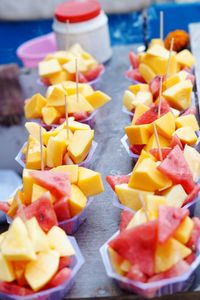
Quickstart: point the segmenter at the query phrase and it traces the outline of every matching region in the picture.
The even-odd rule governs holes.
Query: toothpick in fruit
[[[161,111],[162,97],[162,88],[163,78],[164,77],[160,76],[160,80],[159,95],[158,110],[158,118],[160,118]]]
[[[163,11],[160,11],[160,40],[163,41]]]
[[[79,99],[79,95],[78,84],[79,80],[78,67],[78,60],[76,56],[75,59],[75,63],[76,77],[76,99],[78,104]]]
[[[156,141],[156,142],[158,149],[160,160],[161,162],[163,160],[162,153],[159,140],[157,130],[156,125],[157,124],[153,123],[154,133]]]
[[[67,136],[68,141],[69,139],[69,130],[68,115],[68,110],[67,99],[67,95],[64,96],[65,104],[65,118],[66,124]]]
[[[173,50],[174,42],[174,38],[172,38],[170,44],[170,48],[168,61],[167,65],[166,78],[167,80],[168,77],[170,65],[172,52]]]
[[[41,163],[41,169],[43,172],[44,168],[43,153],[43,149],[42,134],[42,128],[40,125],[40,149]]]
[[[143,195],[140,191],[138,197],[139,195],[139,199],[141,203],[141,205],[144,211],[146,219],[147,219],[147,222],[149,222],[149,217],[146,207],[144,200],[144,199]]]

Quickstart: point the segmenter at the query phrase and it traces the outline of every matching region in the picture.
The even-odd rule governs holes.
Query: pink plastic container
[[[85,159],[85,160],[80,163],[79,166],[86,167],[88,166],[91,161],[94,154],[98,145],[99,144],[94,141],[93,140],[92,145],[90,151],[88,154],[88,155]],[[25,156],[22,152],[22,150],[26,145],[26,143],[24,143],[24,144],[15,158],[15,159],[22,168],[25,168],[26,167],[25,162]]]
[[[100,251],[107,275],[111,278],[115,280],[119,287],[128,291],[132,293],[136,293],[143,297],[150,298],[156,297],[173,294],[179,292],[187,291],[191,286],[194,281],[195,277],[195,272],[200,263],[200,245],[197,253],[195,261],[190,265],[190,270],[183,274],[183,275],[171,278],[161,280],[154,282],[148,283],[144,283],[137,281],[131,280],[127,278],[116,273],[112,265],[108,251],[108,242],[118,235],[120,232],[116,232],[100,249]]]
[[[37,67],[39,62],[44,59],[47,55],[57,50],[56,43],[55,34],[53,33],[49,33],[49,34],[41,36],[42,37],[35,38],[24,43],[18,47],[17,51],[17,55],[22,61],[24,66],[28,68],[32,68]]]
[[[72,244],[75,250],[76,254],[73,260],[71,268],[72,268],[72,272],[71,276],[68,281],[67,281],[61,285],[57,286],[57,287],[45,290],[26,296],[22,296],[5,294],[0,292],[0,299],[3,300],[61,300],[70,290],[75,282],[75,279],[77,274],[84,262],[84,259],[82,255],[78,245],[74,237],[69,237],[70,241]]]

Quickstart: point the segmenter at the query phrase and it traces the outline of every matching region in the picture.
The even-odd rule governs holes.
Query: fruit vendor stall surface
[[[113,194],[109,186],[105,184],[105,193],[97,197],[88,209],[88,216],[87,220],[78,231],[75,236],[85,259],[85,263],[78,275],[74,286],[66,299],[72,298],[81,299],[79,298],[92,299],[127,299],[141,299],[140,297],[128,294],[117,287],[114,282],[107,277],[99,252],[99,248],[117,231],[120,210],[112,206]],[[129,83],[124,77],[124,72],[128,67],[128,63],[127,55],[129,50],[136,50],[137,45],[133,46],[124,46],[113,48],[113,58],[106,67],[107,71],[102,78],[100,89],[112,96],[113,101],[104,106],[96,117],[96,123],[95,127],[96,135],[95,139],[99,145],[94,156],[94,158],[89,167],[102,173],[104,181],[107,174],[117,175],[122,174],[128,174],[132,169],[132,160],[127,156],[123,147],[120,142],[120,138],[124,133],[123,128],[130,122],[129,117],[121,112],[123,91],[128,87]],[[26,96],[29,97],[35,92],[39,90],[36,82],[37,70],[31,70],[30,74],[23,74],[21,78]],[[194,292],[190,292],[178,294],[161,298],[161,300],[178,300],[199,299],[200,295],[198,291],[198,282],[200,278],[198,274],[197,282],[193,288]],[[21,138],[21,145],[16,143],[17,137],[12,136],[13,140],[15,139],[15,152],[16,154],[25,139],[25,133]],[[0,156],[0,161],[2,161],[2,153],[6,151],[3,140]],[[199,53],[198,51],[193,53],[196,57]],[[13,160],[8,154],[7,159]],[[12,135],[12,127],[10,133]]]

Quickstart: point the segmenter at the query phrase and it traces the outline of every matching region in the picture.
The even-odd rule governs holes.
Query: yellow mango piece
[[[61,71],[62,69],[59,63],[56,59],[51,59],[47,61],[43,61],[39,62],[38,66],[39,70],[39,76],[42,77],[47,77],[51,75]]]
[[[167,187],[172,184],[171,180],[160,172],[157,168],[157,163],[152,160],[149,158],[145,158],[139,165],[136,169],[134,168],[129,181],[128,186],[136,189],[140,189],[145,191],[154,192],[157,190]]]
[[[36,253],[47,251],[50,249],[49,244],[47,237],[45,233],[41,228],[36,218],[34,217],[25,222],[28,230],[28,233],[33,245],[34,249]]]
[[[77,130],[76,132],[75,130],[73,137],[70,141],[68,149],[69,154],[73,161],[77,164],[78,164],[84,160],[87,156],[90,150],[92,143],[94,135],[94,130]]]
[[[42,135],[42,141],[45,146],[47,146],[48,142],[50,137],[54,137],[65,127],[66,129],[65,124],[64,122],[63,124],[62,124],[54,129],[47,131],[43,132]],[[69,117],[69,122],[71,121]]]
[[[127,109],[127,110],[131,111],[135,108],[134,107],[133,103],[136,97],[133,93],[127,90],[126,90],[123,97],[123,104]]]
[[[143,63],[142,62],[139,66],[139,71],[141,75],[145,80],[147,83],[151,83],[150,82],[156,75],[153,71],[147,64]]]
[[[68,256],[72,256],[75,255],[75,250],[72,245],[66,234],[64,230],[57,226],[53,226],[49,231],[47,235],[48,240],[51,248],[59,253],[60,257]]]
[[[49,76],[48,75],[48,79],[51,85],[53,85],[67,80],[68,77],[66,72],[63,70],[61,71],[56,73]]]
[[[56,123],[62,115],[56,108],[52,107],[43,107],[42,110],[42,117],[44,121],[45,124],[50,125]]]
[[[68,113],[83,112],[90,112],[90,113],[94,111],[94,109],[86,99],[80,94],[79,95],[78,102],[76,96],[77,95],[72,95],[67,98],[68,106]]]
[[[50,203],[54,203],[56,199],[55,198],[48,190],[43,187],[39,185],[34,183],[32,189],[32,197],[31,202],[33,202],[37,200],[42,196],[43,196],[43,195],[48,193],[50,201],[52,202]]]
[[[152,104],[153,100],[152,93],[149,91],[139,91],[136,96],[136,97],[133,102],[134,107],[136,107],[140,104],[144,104],[150,106]]]
[[[181,141],[182,142],[189,145],[194,145],[197,141],[197,136],[195,132],[192,128],[193,127],[187,126],[183,126],[185,127],[182,127],[176,130],[174,133],[175,134],[178,136]]]
[[[25,102],[24,110],[25,114],[25,116],[27,119],[36,118],[40,118],[42,115],[42,109],[46,104],[46,100],[43,96],[38,93],[37,93]]]
[[[149,158],[153,160],[154,161],[156,161],[155,157],[151,154],[150,153],[145,151],[145,150],[142,149],[141,153],[134,167],[135,170],[141,162],[146,158]]]
[[[149,48],[150,48],[156,45],[160,45],[160,46],[164,47],[164,43],[161,39],[157,38],[153,38],[155,39],[152,39],[148,47]]]
[[[149,107],[146,105],[141,103],[140,105],[139,103],[135,109],[134,115],[132,121],[132,123],[130,124],[134,125],[139,117],[145,113],[145,112],[149,110]]]
[[[147,84],[137,84],[129,86],[129,88],[128,88],[133,94],[137,95],[138,92],[149,92],[149,85]]]
[[[182,206],[184,202],[187,197],[187,195],[185,191],[182,186],[183,185],[177,184],[179,185],[174,185],[165,191],[162,192],[162,194],[166,199],[169,206],[178,207],[182,207]]]
[[[187,49],[185,49],[183,50],[178,53],[177,52],[176,58],[177,62],[183,67],[187,67],[192,68],[195,63],[195,59],[191,52]]]
[[[152,124],[145,124],[143,125],[133,125],[125,127],[125,131],[128,137],[129,142],[132,146],[133,145],[147,144],[152,133]]]
[[[26,151],[25,155],[26,159],[25,160],[26,164],[26,168],[29,169],[40,170],[41,168],[41,154],[40,145],[39,141],[34,138],[33,136],[29,136],[28,143],[26,146]],[[43,150],[43,161],[45,167],[46,165],[46,147],[42,146]]]
[[[119,274],[120,275],[124,275],[125,272],[123,270],[122,271],[121,264],[124,260],[119,254],[110,247],[108,247],[108,251],[112,266],[115,272]]]
[[[169,55],[169,51],[161,45],[159,43],[155,43],[152,47],[148,48],[147,53],[148,54],[152,55],[153,56],[160,57],[168,59]]]
[[[179,72],[168,77],[163,83],[163,91],[167,89],[180,82],[180,81],[184,81],[187,80],[188,72],[187,72],[183,70]]]
[[[24,261],[35,260],[36,256],[32,242],[28,234],[27,228],[21,219],[22,218],[16,217],[18,218],[15,218],[6,235],[1,245],[1,251],[4,257],[9,260],[12,261]]]
[[[88,84],[81,84],[81,94],[85,97],[86,97],[93,94],[94,93],[94,89]]]
[[[155,272],[158,273],[167,271],[182,259],[183,259],[190,255],[192,251],[188,248],[175,239],[174,238],[170,238],[166,243],[162,244],[158,244],[157,247],[155,255]]]
[[[0,253],[0,280],[6,282],[11,282],[15,280],[15,275],[13,267],[11,262],[6,259],[3,255],[4,254]]]
[[[27,281],[30,286],[34,291],[38,291],[39,290],[46,285],[49,281],[56,273],[58,269],[59,263],[59,255],[57,251],[50,250],[48,251],[39,253],[36,260],[34,261],[29,262],[26,266],[25,271],[25,277]]]
[[[120,202],[120,203],[129,208],[130,208],[135,211],[139,210],[141,207],[140,194],[144,197],[149,193],[142,190],[132,188],[127,185],[129,184],[118,184],[120,185],[115,185],[115,192]]]
[[[68,96],[70,96],[76,94],[76,82],[72,81],[64,81],[66,82],[62,82],[62,89],[63,87],[64,91],[66,91]],[[92,93],[93,91],[92,87],[91,89],[88,86],[90,85],[86,84],[80,84],[82,83],[78,84],[78,89],[79,93],[83,95],[82,93],[84,89],[86,92],[86,87],[88,92],[89,89],[90,91],[92,88]]]
[[[146,214],[142,208],[136,212],[133,217],[128,224],[127,229],[126,227],[127,231],[129,229],[131,229],[147,222],[148,221],[147,218]],[[149,215],[147,212],[148,216],[149,218]]]
[[[184,80],[186,81],[182,81],[174,85],[163,92],[163,95],[173,108],[184,110],[188,108],[191,104],[191,103],[192,84],[190,80]]]
[[[179,241],[179,242],[183,244],[187,244],[191,236],[193,228],[194,228],[194,224],[193,220],[189,217],[187,216],[181,223],[176,231],[174,235],[174,238]]]
[[[58,62],[62,65],[67,62],[73,59],[75,57],[72,54],[66,51],[64,51],[60,50],[62,51],[57,51],[52,54],[53,58],[57,59]]]
[[[194,181],[197,182],[199,180],[200,176],[200,153],[193,147],[186,145],[185,145],[183,153],[184,155],[184,157],[187,162],[191,172],[193,176]]]
[[[47,147],[47,166],[51,168],[56,167],[62,165],[64,156],[67,150],[66,140],[61,140],[56,137],[50,137]]]
[[[71,195],[69,200],[70,212],[72,217],[80,213],[85,207],[87,203],[87,199],[83,192],[81,191],[79,187],[73,184],[71,186]]]
[[[180,111],[176,109],[172,108],[171,109],[171,110],[175,118],[179,117],[180,113]]]
[[[94,93],[88,96],[86,96],[86,99],[94,109],[97,109],[107,103],[111,100],[111,97],[104,93],[98,90],[96,91],[94,91]]]
[[[62,91],[64,90],[55,86],[51,91],[51,92],[47,98],[47,106],[52,107],[52,106],[55,107],[64,106],[65,104],[65,100],[66,92]]]
[[[25,198],[30,202],[28,203],[31,203],[32,195],[32,189],[34,182],[34,180],[32,176],[31,175],[31,171],[33,170],[25,169],[27,168],[23,169],[22,181],[23,183],[23,190]]]
[[[64,142],[66,146],[68,146],[70,141],[73,137],[73,135],[70,129],[69,128],[67,132],[66,127],[67,126],[63,126],[64,128],[58,132],[55,138],[57,139],[55,140],[59,140]]]
[[[78,181],[78,169],[79,169],[78,165],[62,165],[64,166],[59,166],[50,170],[53,172],[65,172],[69,173],[70,177],[70,179],[71,183],[75,183],[75,185]]]
[[[171,138],[173,133],[174,133],[175,129],[175,118],[172,112],[168,112],[155,121],[154,122],[156,125],[157,130],[158,134],[159,134],[166,138]]]
[[[89,130],[91,129],[89,125],[87,124],[82,123],[75,121],[69,121],[69,129],[73,132],[77,130]]]
[[[71,74],[75,74],[76,72],[76,68],[75,59],[66,63],[62,66],[65,71]],[[79,56],[77,59],[77,64],[79,72],[86,72],[87,70],[87,66],[84,60],[85,59],[83,59]]]
[[[199,126],[196,118],[193,114],[188,114],[190,115],[181,116],[176,119],[176,127],[179,128],[186,126],[191,126],[194,131],[195,131],[199,130]]]
[[[38,124],[34,122],[26,122],[25,125],[25,127],[31,136],[33,136],[36,140],[40,141],[40,127],[41,129],[42,135],[46,133],[46,130]]]
[[[155,136],[153,133],[149,139],[148,143],[145,145],[144,149],[147,153],[148,152],[152,149],[156,148],[156,149],[158,148]],[[158,135],[158,138],[161,149],[162,148],[168,147],[170,143],[168,139],[165,138],[160,135]]]
[[[78,186],[82,191],[85,195],[87,197],[93,196],[103,192],[104,190],[103,182],[102,181],[101,174],[92,170],[83,167],[79,167],[78,170]]]
[[[165,197],[156,195],[146,194],[145,198],[144,196],[144,201],[146,209],[150,216],[150,220],[159,218],[158,217],[158,213],[159,207],[161,205],[167,205],[167,201]]]
[[[48,87],[46,92],[46,96],[45,94],[46,98],[48,98],[50,96],[55,87],[62,90],[64,93],[65,91],[65,90],[63,86],[63,84],[64,82],[56,84],[55,84]]]

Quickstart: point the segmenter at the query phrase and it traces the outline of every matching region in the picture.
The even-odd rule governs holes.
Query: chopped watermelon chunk
[[[105,68],[104,65],[100,64],[93,69],[84,73],[84,77],[85,77],[87,81],[92,81],[99,77],[102,73]]]
[[[171,151],[166,158],[162,161],[158,167],[158,170],[167,176],[172,180],[174,184],[181,184],[188,195],[193,190],[195,186],[195,185],[192,174],[187,163],[185,159],[182,151],[178,145],[171,150]]]
[[[180,114],[183,116],[191,114],[196,115],[197,114],[197,110],[195,106],[192,106],[190,107],[186,110],[185,111],[183,114]]]
[[[169,238],[173,236],[176,230],[185,217],[189,215],[189,210],[185,208],[179,208],[161,205],[162,206],[159,206],[158,228],[158,241],[161,243],[165,243]]]
[[[73,260],[73,258],[68,256],[63,256],[65,257],[60,257],[59,265],[58,270],[58,271],[66,267],[69,267],[71,264]]]
[[[57,219],[53,206],[49,200],[45,195],[42,196],[37,200],[28,206],[24,208],[24,212],[27,219],[30,219],[35,216],[41,228],[46,232],[47,232],[54,226],[58,225]],[[22,217],[23,219],[23,217],[20,210],[19,212],[18,210],[17,215]]]
[[[196,256],[194,252],[192,252],[188,257],[184,259],[189,265],[193,263],[196,258]]]
[[[111,176],[106,176],[106,180],[107,182],[111,187],[115,192],[115,185],[119,184],[128,183],[130,179],[130,175],[112,175],[114,176],[109,175]]]
[[[0,202],[0,211],[4,212],[6,215],[10,207],[8,203],[4,202]]]
[[[183,149],[183,145],[181,141],[177,135],[175,134],[172,138],[171,142],[170,143],[170,147],[173,148],[177,145],[179,146],[182,151]]]
[[[126,230],[119,234],[119,235],[109,242],[109,246],[125,259],[129,260],[131,264],[135,265],[135,264],[139,266],[140,271],[146,275],[151,276],[154,274],[154,261],[155,253],[157,242],[157,236],[158,224],[157,220],[156,220],[143,224],[128,230]]]
[[[160,89],[161,76],[159,75],[158,75],[154,77],[151,81],[149,85],[150,90],[153,96],[153,99],[156,100],[158,98]]]
[[[46,86],[50,86],[51,84],[49,79],[47,78],[41,78],[41,82]]]
[[[160,156],[159,151],[157,148],[154,148],[150,150],[150,152],[156,159],[158,161],[160,160]],[[161,148],[162,158],[165,159],[172,149],[170,148]]]
[[[71,218],[70,210],[69,206],[68,199],[64,198],[58,201],[54,204],[54,208],[58,221],[63,221]]]
[[[139,65],[139,59],[138,55],[137,55],[132,51],[130,51],[128,55],[129,56],[129,60],[133,69],[138,69]]]
[[[71,276],[72,272],[73,271],[69,268],[63,268],[62,270],[58,271],[59,272],[55,275],[54,276],[49,282],[46,287],[47,288],[53,288],[63,284],[65,282],[69,280]]]
[[[7,295],[11,294],[9,295],[25,296],[30,295],[34,293],[33,290],[32,290],[27,287],[22,287],[17,285],[17,284],[9,282],[4,282],[0,281],[0,293],[5,293]]]
[[[129,150],[130,148],[130,150],[133,154],[140,155],[141,152],[144,147],[144,145],[130,145]]]
[[[47,188],[52,194],[58,198],[63,197],[69,198],[71,195],[71,186],[70,177],[69,173],[65,172],[61,172],[41,171],[33,171],[32,170],[31,175],[35,180],[36,182],[45,188]]]
[[[186,246],[190,248],[193,252],[196,252],[197,250],[200,237],[200,219],[196,217],[192,218],[192,219],[194,223],[194,228],[193,228],[191,237]]]
[[[189,203],[193,201],[197,196],[200,191],[200,184],[197,184],[192,191],[187,197],[184,202],[183,205],[184,206]]]
[[[136,81],[140,83],[146,83],[146,82],[142,76],[141,75],[138,68],[137,69],[133,69],[129,70],[126,72],[126,76],[130,79],[134,81]]]
[[[143,114],[137,119],[135,124],[138,125],[145,124],[149,124],[155,121],[158,117],[158,104],[152,104],[149,110],[147,111]],[[163,99],[161,104],[160,115],[161,117],[170,111],[170,107],[168,103]]]
[[[123,210],[120,215],[120,232],[124,231],[133,217],[134,215],[134,213],[132,212],[127,210]]]
[[[147,282],[148,277],[143,273],[141,271],[138,265],[133,265],[131,268],[131,269],[126,276],[128,278],[132,280],[133,280],[145,283],[146,282]]]
[[[70,114],[69,115],[69,116],[73,116],[74,117],[76,121],[82,121],[86,119],[90,116],[90,113],[85,111],[81,112],[77,112]]]

